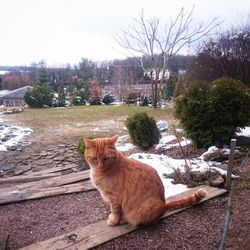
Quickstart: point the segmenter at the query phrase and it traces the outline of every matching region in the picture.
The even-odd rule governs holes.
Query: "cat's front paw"
[[[114,226],[119,224],[119,217],[118,219],[114,218],[115,217],[111,214],[110,213],[107,223],[109,226]]]

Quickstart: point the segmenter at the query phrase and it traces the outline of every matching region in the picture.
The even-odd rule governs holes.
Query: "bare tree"
[[[132,84],[133,80],[132,74],[122,66],[118,65],[114,67],[112,79],[113,84],[115,87],[115,93],[119,100],[123,102],[126,98],[128,94],[129,90],[129,86]]]
[[[219,34],[217,38],[209,40],[205,42],[191,62],[188,70],[185,75],[185,80],[186,84],[190,84],[193,80],[204,80],[209,82],[224,76],[228,76],[236,80],[240,80],[250,87],[250,25],[246,26],[238,26],[238,27],[223,33]]]
[[[206,35],[210,34],[212,30],[220,24],[218,16],[214,18],[208,23],[202,22],[195,26],[194,12],[194,5],[191,10],[186,12],[183,6],[175,18],[170,17],[168,22],[161,26],[160,18],[156,17],[150,18],[145,18],[143,9],[138,19],[134,19],[134,24],[129,27],[127,31],[122,31],[121,34],[116,36],[115,39],[122,48],[126,51],[126,55],[131,56],[135,56],[138,60],[138,62],[146,74],[150,75],[152,88],[153,106],[156,107],[160,91],[164,82],[164,77],[169,65],[169,60],[183,48],[200,39]],[[145,60],[150,61],[149,67],[146,67]]]

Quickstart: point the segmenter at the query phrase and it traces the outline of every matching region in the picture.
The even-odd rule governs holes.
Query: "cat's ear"
[[[86,147],[96,146],[95,145],[95,144],[93,140],[87,138],[83,138],[84,143]]]
[[[118,139],[118,136],[114,136],[109,139],[110,143],[115,144]]]

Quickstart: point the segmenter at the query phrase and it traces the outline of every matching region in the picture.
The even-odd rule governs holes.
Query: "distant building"
[[[26,92],[32,89],[32,86],[24,86],[26,87],[19,88],[12,91],[8,91],[8,92],[4,94],[4,92],[0,97],[0,98],[5,108],[6,107],[22,107],[26,105],[24,98]]]
[[[163,71],[162,69],[159,73],[159,75],[157,78],[156,74],[156,70],[154,69],[153,69],[143,74],[146,76],[150,79],[152,74],[152,79],[155,80],[159,80],[163,78]],[[170,75],[170,73],[168,69],[167,68],[164,74],[164,78],[165,80],[169,79]]]

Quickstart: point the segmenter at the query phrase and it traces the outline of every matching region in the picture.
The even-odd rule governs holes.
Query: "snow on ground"
[[[220,149],[215,146],[210,146],[212,147],[209,147],[207,151],[200,156],[199,158],[202,160],[204,159],[204,157],[210,154],[211,154],[216,152]],[[222,151],[224,155],[229,155],[230,153],[230,149],[223,148]]]
[[[240,130],[240,132],[236,133],[239,137],[240,136],[250,137],[250,127],[245,127],[245,128]]]
[[[119,137],[117,143],[116,141],[116,146],[117,150],[124,152],[126,152],[135,147],[132,143],[128,143],[125,141],[127,141],[129,137],[128,135],[124,135]]]
[[[174,144],[170,144],[169,142],[170,142],[177,139],[176,136],[172,135],[163,135],[159,142],[155,147],[157,149],[162,149],[166,150],[171,148],[178,147],[181,145],[181,146],[185,146],[192,143],[192,141],[184,137],[182,137],[178,140],[180,140],[180,145],[179,143],[179,142],[178,142]]]
[[[185,170],[186,163],[184,159],[174,159],[164,155],[145,153],[136,153],[128,157],[147,164],[154,168],[158,173],[163,183],[165,190],[165,198],[169,197],[185,191],[188,189],[186,185],[180,184],[173,184],[173,179],[165,177],[172,173],[173,173],[175,169],[179,169],[184,172]],[[204,156],[212,153],[219,149],[213,145],[203,154],[200,157],[187,160],[187,163],[191,170],[192,171],[197,171],[201,172],[210,171],[218,171],[222,175],[226,175],[226,171],[218,167],[221,163],[214,162],[210,161],[204,161]],[[159,143],[154,147],[157,149],[162,148],[166,149],[179,146],[179,143],[173,144],[168,144],[177,138],[173,135],[167,135],[163,133],[163,135]],[[120,136],[116,144],[116,149],[122,151],[128,151],[134,147],[136,147],[131,143],[126,142],[129,138],[128,134],[123,136]],[[182,146],[187,145],[192,142],[183,137],[181,143]],[[224,154],[229,154],[229,149],[223,149]]]
[[[23,137],[28,135],[33,131],[29,128],[25,128],[18,126],[9,126],[5,124],[0,122],[0,151],[7,151],[8,147],[10,147],[18,144]]]
[[[165,190],[165,198],[172,196],[185,191],[188,189],[186,185],[180,184],[172,184],[173,179],[165,177],[163,176],[173,173],[175,169],[179,169],[184,172],[186,163],[184,159],[173,159],[165,155],[152,154],[144,153],[135,153],[130,156],[130,158],[140,161],[149,165],[155,169],[158,173],[163,183]],[[210,170],[215,170],[219,172],[223,175],[226,175],[226,171],[216,167],[214,162],[206,162],[198,158],[194,158],[196,159],[188,160],[187,162],[191,170],[191,171],[195,171],[204,172]]]

